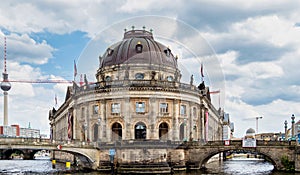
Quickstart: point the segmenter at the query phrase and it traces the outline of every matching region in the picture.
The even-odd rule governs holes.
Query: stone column
[[[154,139],[154,133],[155,123],[155,119],[157,115],[155,114],[157,114],[155,110],[155,102],[156,102],[155,98],[150,98],[149,101],[149,116],[148,120],[149,124],[148,126],[149,126],[147,129],[147,134],[146,138],[149,139]]]
[[[106,105],[105,100],[101,100],[100,103],[100,118],[102,118],[101,123],[100,132],[102,133],[102,137],[101,140],[103,141],[107,141],[107,135],[106,126],[107,122],[106,117]]]
[[[131,134],[132,136],[131,131],[132,126],[131,123],[130,107],[130,98],[128,97],[129,98],[125,98],[124,103],[124,108],[123,106],[124,113],[123,111],[124,115],[124,126],[126,130],[124,136],[125,134],[125,139],[131,139]]]
[[[180,129],[179,122],[179,100],[174,100],[173,107],[174,105],[173,117],[175,118],[175,122],[173,130],[174,134],[174,138],[172,138],[176,141],[180,140],[179,139],[179,127]]]

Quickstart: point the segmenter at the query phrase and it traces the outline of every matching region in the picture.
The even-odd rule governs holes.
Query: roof
[[[166,46],[154,40],[152,33],[145,30],[132,30],[124,33],[124,37],[123,40],[114,44],[108,48],[100,59],[100,63],[99,67],[102,68],[109,66],[123,64],[141,64],[166,66],[177,69],[177,59],[172,53],[170,49]]]
[[[253,128],[250,128],[246,131],[246,135],[251,134],[255,134],[255,130]]]

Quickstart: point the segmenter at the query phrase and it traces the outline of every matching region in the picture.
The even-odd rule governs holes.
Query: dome
[[[154,40],[152,33],[148,31],[144,30],[131,30],[124,33],[124,37],[122,41],[116,43],[109,47],[100,59],[100,63],[99,67],[100,69],[108,66],[124,64],[136,64],[149,66],[147,65],[153,65],[166,66],[172,68],[177,69],[177,58],[175,58],[168,47]]]
[[[255,130],[253,128],[249,128],[246,132],[246,135],[251,135],[255,134]]]
[[[4,91],[9,91],[11,89],[11,85],[9,81],[8,80],[8,74],[7,73],[3,73],[3,80],[0,85],[1,89]]]

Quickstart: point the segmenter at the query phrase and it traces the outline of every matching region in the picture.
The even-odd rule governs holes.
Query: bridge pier
[[[23,156],[23,160],[33,160],[34,158],[35,151],[34,153],[33,150],[23,150],[23,154],[24,152]]]

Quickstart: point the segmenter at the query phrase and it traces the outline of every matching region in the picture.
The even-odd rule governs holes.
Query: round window
[[[105,79],[105,81],[111,81],[111,77],[110,76],[106,76]]]
[[[173,77],[171,76],[167,76],[167,81],[173,81]]]
[[[137,73],[135,76],[136,79],[139,80],[140,80],[144,79],[144,74],[142,73]]]

